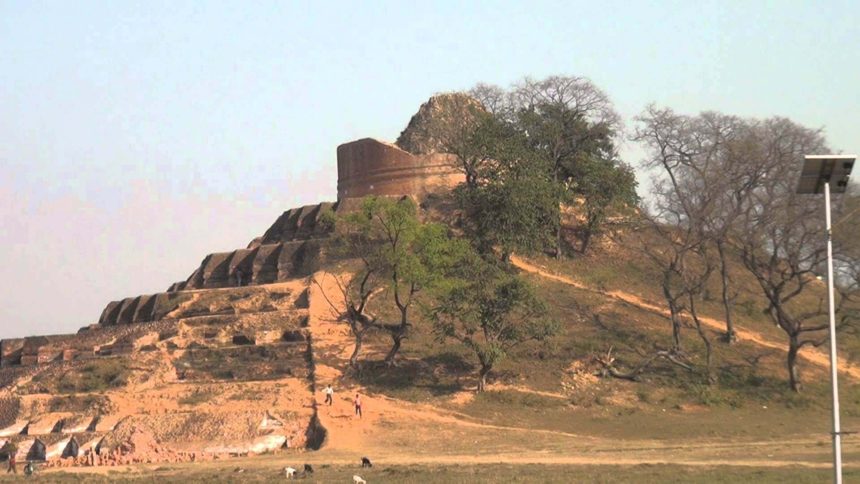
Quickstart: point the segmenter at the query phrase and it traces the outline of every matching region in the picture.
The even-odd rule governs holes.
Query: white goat
[[[367,484],[367,483],[364,479],[357,475],[353,475],[353,483],[356,484]]]
[[[284,470],[285,476],[289,479],[294,479],[296,476],[296,469],[291,467],[285,467]]]

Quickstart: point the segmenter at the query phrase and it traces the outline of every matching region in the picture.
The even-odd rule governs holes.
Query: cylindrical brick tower
[[[337,151],[338,179],[338,199],[358,198],[370,195],[387,196],[413,195],[420,197],[432,192],[449,190],[464,180],[464,175],[457,169],[452,155],[441,153],[414,155],[394,145],[369,138],[365,138],[338,146]]]

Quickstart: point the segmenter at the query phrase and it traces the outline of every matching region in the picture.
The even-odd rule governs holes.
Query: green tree
[[[322,283],[316,279],[312,280],[338,318],[348,324],[354,340],[354,348],[349,360],[350,367],[359,370],[358,359],[363,345],[364,337],[378,326],[378,317],[370,311],[371,298],[384,289],[383,268],[374,254],[376,242],[369,237],[369,224],[367,218],[350,214],[346,216],[338,216],[332,211],[324,213],[321,223],[333,228],[332,244],[331,248],[335,255],[344,258],[358,258],[361,262],[359,268],[352,274],[341,276],[334,274],[330,275],[340,292],[339,299],[333,299],[334,294],[327,294]],[[322,274],[323,280],[330,274]]]
[[[639,203],[639,198],[636,191],[637,183],[634,172],[630,166],[616,159],[594,157],[585,155],[571,172],[571,191],[581,200],[584,213],[584,223],[580,232],[581,243],[580,252],[585,254],[593,237],[600,234],[607,221],[609,214],[635,210]]]
[[[487,376],[512,348],[527,341],[545,341],[558,331],[559,324],[547,316],[546,306],[529,285],[518,276],[509,274],[475,255],[461,263],[459,282],[450,284],[438,296],[437,303],[430,312],[435,331],[440,340],[452,339],[458,341],[475,354],[479,363],[478,382],[478,392],[486,388]]]
[[[474,153],[474,147],[509,142],[518,139],[510,133],[516,133],[528,154],[525,158],[540,161],[554,187],[543,191],[545,196],[552,195],[556,205],[563,206],[579,200],[585,210],[585,222],[579,232],[582,239],[580,248],[583,253],[607,219],[607,215],[613,208],[632,207],[639,201],[636,195],[636,181],[630,168],[618,160],[615,138],[620,126],[619,117],[607,95],[586,78],[571,76],[552,76],[542,80],[525,79],[508,90],[494,86],[479,84],[469,93],[481,102],[496,122],[506,126],[509,132],[501,139],[495,140],[482,135],[476,138],[460,137],[471,150],[450,151],[454,153]],[[564,246],[563,210],[554,210],[555,219],[541,228],[552,233],[540,239],[548,239],[557,256],[562,257]],[[464,166],[476,160],[486,161],[485,157],[461,157]],[[470,173],[466,170],[468,183]]]
[[[511,123],[501,116],[491,115],[485,112],[476,116],[473,123],[448,138],[446,150],[454,155],[467,181],[455,190],[455,199],[460,210],[459,225],[481,253],[487,255],[499,250],[503,260],[513,251],[531,253],[546,247],[549,239],[548,234],[553,233],[559,210],[555,186],[552,181],[550,167],[546,160],[529,148],[526,137]]]
[[[574,76],[553,76],[538,81],[527,78],[514,87],[509,97],[511,105],[507,112],[517,127],[527,138],[529,147],[550,163],[552,178],[557,185],[557,204],[568,204],[578,197],[586,202],[585,208],[592,211],[584,229],[582,245],[583,252],[605,219],[603,215],[610,204],[623,201],[631,190],[635,196],[635,178],[625,177],[623,167],[613,162],[617,157],[614,138],[620,126],[620,119],[607,95],[588,79]],[[564,251],[563,226],[560,213],[555,228],[555,255],[560,258]],[[595,190],[609,185],[612,181],[626,183],[620,190],[601,193]],[[591,176],[603,178],[590,180]]]
[[[348,314],[356,313],[359,331],[370,327],[386,331],[392,339],[392,345],[384,360],[386,364],[393,365],[412,324],[412,310],[419,294],[429,288],[444,284],[447,273],[451,271],[466,248],[466,242],[450,238],[446,227],[435,223],[423,223],[418,219],[417,208],[410,198],[395,199],[380,197],[367,197],[362,203],[361,209],[341,217],[336,221],[337,233],[350,254],[362,260],[362,268],[354,279],[361,282],[356,286],[356,296],[348,299],[356,303],[348,305]],[[375,290],[373,284],[379,289],[388,289],[399,315],[398,321],[392,322],[380,321],[378,317],[362,316],[367,307],[367,302]],[[350,313],[351,306],[361,310]]]

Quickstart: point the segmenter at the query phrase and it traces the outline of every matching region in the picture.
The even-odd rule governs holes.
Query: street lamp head
[[[825,183],[829,183],[831,193],[843,193],[847,190],[849,176],[857,157],[856,155],[809,155],[805,157],[797,190],[798,194],[815,194],[822,193]]]

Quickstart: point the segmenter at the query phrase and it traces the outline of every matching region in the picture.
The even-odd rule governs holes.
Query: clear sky
[[[527,75],[573,74],[589,77],[609,94],[627,123],[651,101],[689,114],[708,109],[748,116],[784,115],[811,127],[824,127],[833,147],[844,152],[860,152],[860,1],[821,1],[479,2],[189,2],[167,1],[53,2],[0,0],[0,337],[69,332],[96,320],[107,301],[165,290],[170,283],[187,277],[207,253],[243,247],[267,228],[284,209],[335,198],[335,146],[366,135],[393,141],[422,102],[435,92],[464,89],[480,82],[507,85]],[[627,144],[623,155],[634,165],[642,152]]]

